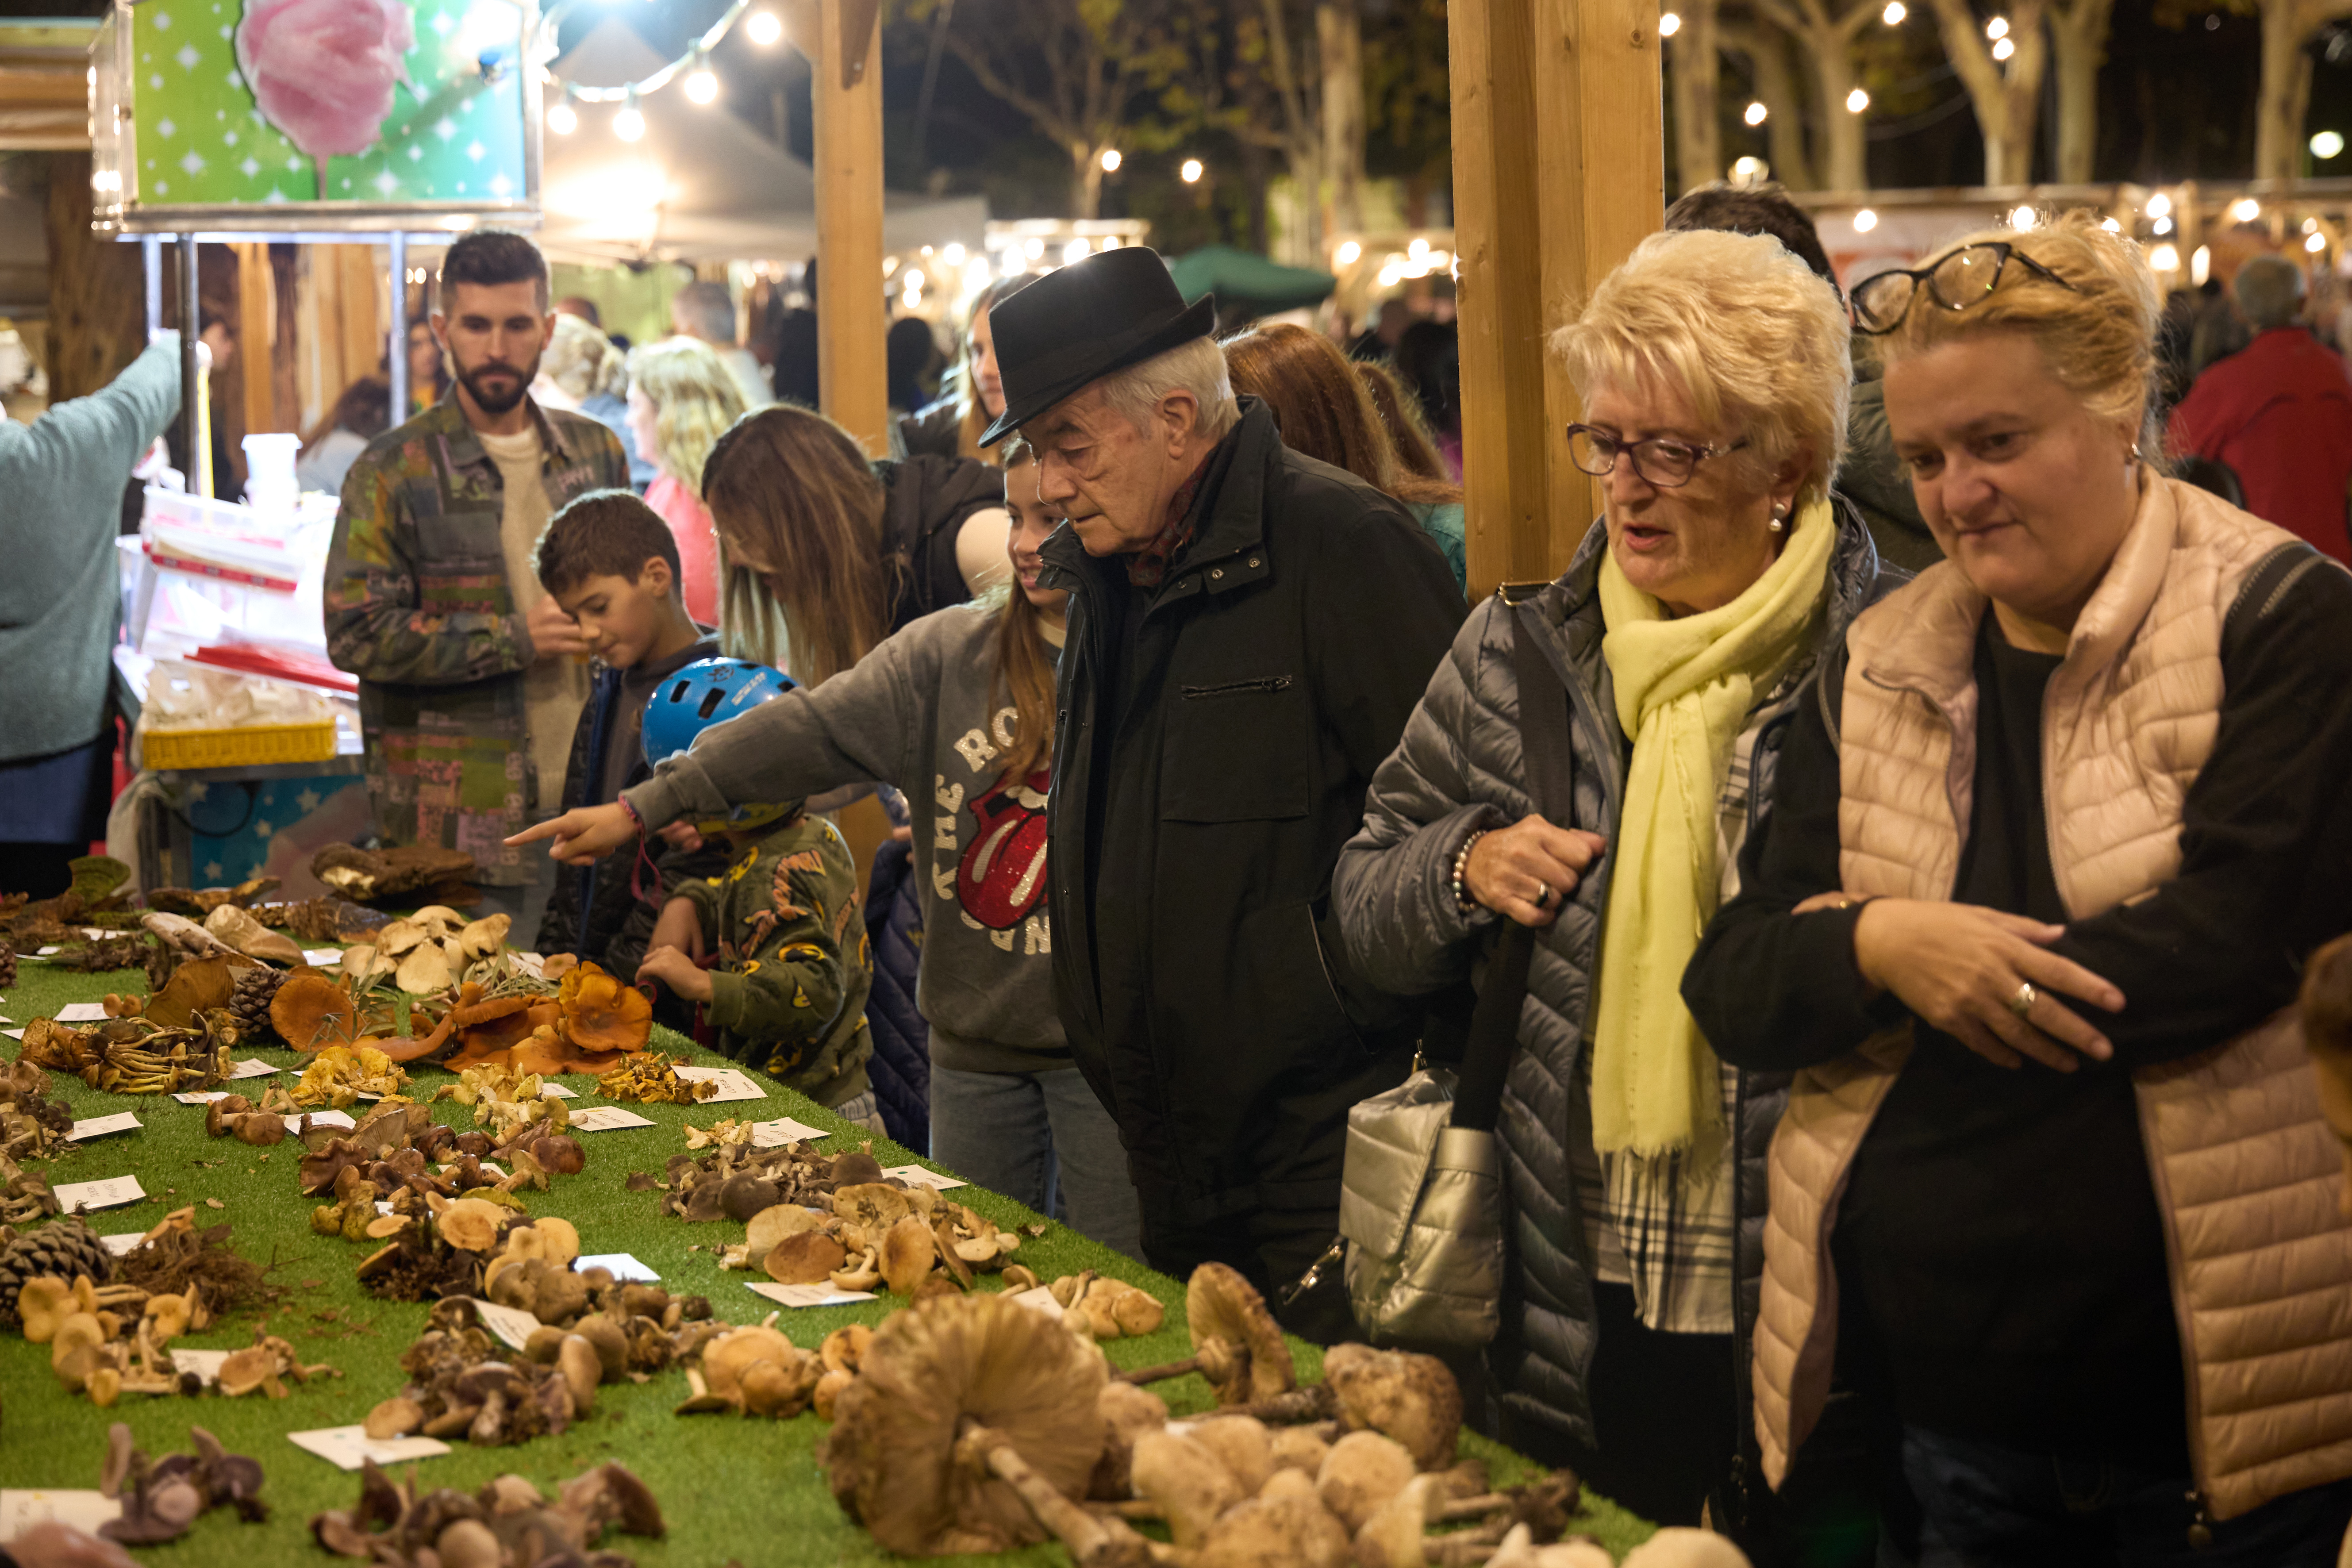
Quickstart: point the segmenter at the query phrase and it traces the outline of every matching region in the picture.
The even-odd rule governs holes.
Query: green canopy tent
[[[1219,303],[1221,317],[1230,319],[1273,313],[1314,305],[1329,296],[1338,285],[1334,275],[1316,268],[1285,266],[1253,253],[1221,244],[1200,247],[1170,261],[1170,271],[1188,303],[1213,292]]]

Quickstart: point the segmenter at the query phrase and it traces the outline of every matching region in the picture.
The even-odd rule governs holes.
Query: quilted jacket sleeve
[[[1475,829],[1515,821],[1527,811],[1509,651],[1509,611],[1492,597],[1470,615],[1410,718],[1397,749],[1376,772],[1368,794],[1364,826],[1342,851],[1335,872],[1333,896],[1351,964],[1397,994],[1429,994],[1467,975],[1475,936],[1496,919],[1490,910],[1462,913],[1450,886],[1453,860],[1464,839]]]

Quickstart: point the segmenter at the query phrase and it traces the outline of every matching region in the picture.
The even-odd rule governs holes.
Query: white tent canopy
[[[614,133],[612,106],[582,106],[576,131],[544,136],[540,243],[557,260],[795,260],[815,254],[814,177],[810,165],[781,151],[721,106],[697,106],[673,87],[640,100],[646,134],[632,143]],[[884,244],[894,250],[959,242],[976,252],[983,245],[987,206],[983,197],[943,201],[891,194],[885,195]],[[588,87],[616,86],[643,79],[667,63],[623,20],[609,16],[551,68],[559,79]]]

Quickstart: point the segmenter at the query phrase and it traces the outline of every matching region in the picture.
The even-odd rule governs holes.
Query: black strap
[[[2225,664],[2232,660],[2248,637],[2255,633],[2292,587],[2312,570],[2331,563],[2329,558],[2306,542],[2296,540],[2275,547],[2260,559],[2245,576],[2225,616],[2221,647]]]
[[[1491,1131],[1498,1119],[1502,1089],[1515,1048],[1537,931],[1507,918],[1501,929],[1472,1018],[1454,1096],[1452,1125]],[[1572,819],[1573,757],[1567,692],[1520,609],[1506,592],[1504,598],[1513,621],[1514,656],[1525,778],[1537,812],[1557,826]]]

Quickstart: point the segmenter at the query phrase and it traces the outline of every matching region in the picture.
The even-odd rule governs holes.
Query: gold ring
[[[2031,982],[2021,982],[2019,988],[2007,1001],[2006,1005],[2011,1012],[2021,1019],[2027,1018],[2038,996],[2036,989]]]

